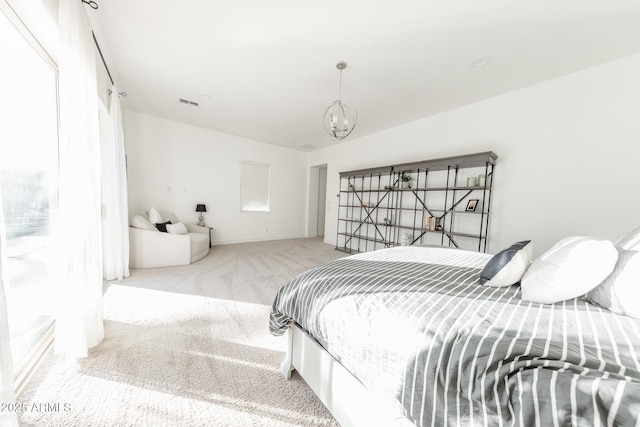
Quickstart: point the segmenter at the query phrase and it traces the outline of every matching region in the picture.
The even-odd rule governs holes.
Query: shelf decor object
[[[340,173],[340,183],[336,249],[350,253],[364,252],[406,244],[431,244],[487,252],[487,246],[494,168],[498,155],[489,151],[479,153],[349,171]],[[412,183],[411,188],[403,188],[402,184],[407,181]],[[482,175],[486,180],[477,180]]]
[[[348,106],[342,102],[341,90],[342,82],[342,72],[348,65],[344,62],[337,62],[336,67],[340,72],[339,98],[332,103],[326,110],[323,116],[323,126],[326,132],[333,138],[337,140],[341,140],[347,137],[352,132],[355,127],[357,119],[357,113],[355,109]]]
[[[206,205],[204,204],[197,204],[196,209],[195,211],[200,213],[199,220],[198,224],[196,225],[203,226],[204,228],[205,225],[203,215],[204,212],[207,212]]]
[[[411,188],[411,180],[413,179],[411,175],[406,174],[402,174],[401,178],[402,182],[402,188]]]

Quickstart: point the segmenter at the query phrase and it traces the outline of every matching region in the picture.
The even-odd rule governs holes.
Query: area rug
[[[284,340],[270,335],[267,329],[271,299],[278,287],[297,274],[313,266],[343,256],[317,239],[298,239],[287,241],[215,247],[206,258],[190,266],[133,271],[131,278],[106,285],[104,297],[105,339],[73,368],[67,367],[59,357],[50,357],[36,374],[27,389],[18,399],[28,409],[19,414],[22,426],[338,426],[337,422],[297,374],[285,382],[278,369],[284,355]]]

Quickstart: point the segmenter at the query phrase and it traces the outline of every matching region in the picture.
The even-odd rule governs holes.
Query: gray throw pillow
[[[522,278],[525,272],[532,262],[532,257],[533,253],[531,241],[527,240],[516,243],[494,255],[486,265],[480,274],[479,283],[486,286],[509,286],[518,283]]]

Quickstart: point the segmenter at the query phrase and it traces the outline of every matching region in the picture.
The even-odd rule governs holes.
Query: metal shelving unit
[[[344,172],[340,173],[337,240],[336,249],[351,253],[363,252],[405,244],[435,244],[486,252],[494,171],[497,155],[491,151],[473,154]],[[482,185],[466,186],[467,179],[485,177]],[[409,188],[403,187],[403,177],[410,177]],[[475,209],[468,208],[470,200],[476,200]]]

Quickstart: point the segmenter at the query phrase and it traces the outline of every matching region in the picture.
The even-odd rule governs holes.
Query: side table
[[[212,231],[215,229],[212,227],[207,227],[209,230],[209,248],[213,247],[212,246]]]

